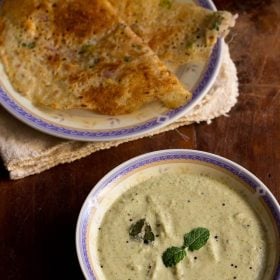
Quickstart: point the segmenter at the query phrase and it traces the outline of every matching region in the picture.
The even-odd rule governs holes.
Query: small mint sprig
[[[170,267],[174,266],[182,260],[184,259],[187,254],[185,250],[187,248],[191,251],[198,250],[204,246],[207,242],[210,236],[210,233],[208,229],[200,227],[194,229],[188,233],[184,235],[184,243],[182,247],[177,247],[173,246],[169,248],[163,253],[162,258],[163,262],[166,267]]]

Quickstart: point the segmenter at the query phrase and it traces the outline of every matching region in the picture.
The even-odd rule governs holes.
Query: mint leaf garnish
[[[194,229],[190,232],[184,235],[184,243],[182,247],[174,247],[174,246],[169,248],[163,253],[162,258],[163,262],[166,267],[170,267],[174,266],[183,259],[186,255],[187,254],[185,250],[187,248],[191,251],[197,250],[204,246],[207,242],[210,236],[210,233],[208,229],[200,227]]]
[[[210,236],[210,234],[209,230],[205,228],[200,227],[194,229],[190,232],[184,235],[184,247],[189,249],[191,251],[198,250],[206,244]]]
[[[179,262],[184,259],[185,255],[186,257],[186,251],[183,249],[185,248],[175,247],[170,247],[163,253],[162,258],[163,262],[166,267],[170,267],[174,266]]]

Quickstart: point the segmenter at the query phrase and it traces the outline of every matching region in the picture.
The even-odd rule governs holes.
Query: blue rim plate
[[[147,117],[143,116],[147,113],[141,113],[143,120],[128,121],[135,117],[128,114],[123,124],[121,120],[122,116],[115,118],[108,116],[102,116],[107,119],[98,126],[94,124],[87,126],[89,122],[95,123],[95,117],[98,121],[103,117],[94,115],[85,120],[85,126],[80,126],[79,121],[74,125],[71,124],[72,119],[76,119],[69,116],[64,112],[56,112],[49,118],[44,116],[52,115],[50,113],[41,111],[32,105],[25,106],[25,104],[22,97],[16,97],[7,90],[7,87],[2,85],[0,88],[0,104],[15,117],[28,125],[45,133],[55,136],[68,139],[84,141],[109,141],[121,139],[125,139],[142,135],[163,127],[173,122],[191,110],[206,94],[214,82],[221,64],[221,57],[223,44],[223,40],[219,39],[214,47],[211,55],[194,84],[192,88],[193,96],[189,103],[175,110],[166,110]],[[204,7],[213,10],[217,10],[211,0],[192,0]],[[157,109],[149,111],[157,112]],[[69,117],[70,121],[70,126],[67,118]],[[66,114],[66,117],[62,114]]]
[[[96,271],[98,265],[98,261],[91,261],[97,257],[89,251],[94,250],[96,245],[91,242],[96,239],[101,221],[106,209],[104,201],[110,199],[113,201],[122,193],[126,190],[126,184],[132,186],[150,177],[162,174],[161,170],[165,170],[169,169],[168,173],[179,164],[181,169],[182,164],[189,170],[197,166],[201,172],[206,173],[211,172],[232,178],[236,182],[240,182],[242,187],[242,191],[247,190],[254,200],[250,202],[252,206],[259,210],[258,214],[266,225],[270,225],[269,228],[271,247],[267,258],[271,268],[268,280],[280,280],[280,266],[279,262],[280,258],[278,250],[280,239],[280,207],[277,201],[269,190],[257,177],[247,170],[239,165],[225,158],[212,154],[200,151],[192,150],[175,149],[173,150],[163,150],[145,154],[129,160],[115,168],[100,180],[91,191],[85,201],[81,209],[78,220],[76,230],[76,248],[79,262],[86,279],[91,280],[97,280]],[[126,183],[130,177],[133,181]],[[262,206],[262,208],[257,208],[256,204]],[[93,232],[97,233],[93,238]]]

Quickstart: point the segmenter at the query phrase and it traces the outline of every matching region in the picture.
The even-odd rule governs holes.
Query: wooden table
[[[228,117],[221,117],[215,120],[209,125],[205,124],[193,125],[146,139],[131,142],[109,150],[98,152],[86,158],[70,164],[61,165],[43,173],[16,181],[9,180],[8,175],[3,166],[0,167],[0,279],[83,279],[75,252],[75,230],[76,222],[81,205],[91,189],[99,179],[114,167],[126,160],[143,153],[168,148],[191,148],[211,152],[228,158],[242,165],[254,173],[269,187],[276,197],[280,201],[280,188],[278,183],[280,171],[280,37],[280,1],[261,0],[247,1],[240,0],[224,1],[220,0],[215,2],[220,9],[227,9],[240,14],[238,22],[229,39],[232,56],[238,68],[240,83],[240,95],[238,103],[230,113]]]

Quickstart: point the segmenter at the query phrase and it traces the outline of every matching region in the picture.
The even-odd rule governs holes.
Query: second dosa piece
[[[170,0],[126,0],[118,1],[110,0],[112,4],[119,14],[131,27],[155,52],[163,61],[177,65],[184,64],[196,60],[204,60],[208,58],[214,45],[219,37],[225,37],[228,33],[230,28],[234,26],[236,17],[227,11],[212,11],[191,3],[178,2]]]

